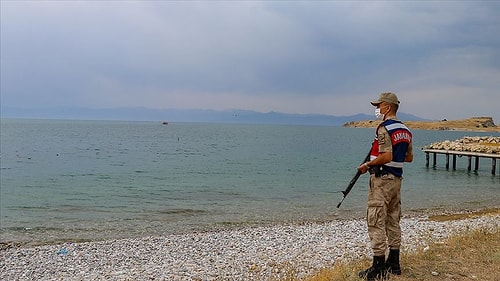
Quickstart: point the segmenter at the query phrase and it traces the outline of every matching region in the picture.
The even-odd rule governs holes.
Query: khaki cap
[[[400,102],[397,97],[396,94],[389,92],[387,93],[381,93],[379,98],[375,101],[371,101],[371,104],[375,106],[376,106],[383,102],[386,102],[398,105]]]

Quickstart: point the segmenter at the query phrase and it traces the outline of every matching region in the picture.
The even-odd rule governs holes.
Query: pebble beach
[[[330,267],[339,262],[366,257],[371,255],[365,222],[362,218],[318,223],[309,223],[247,228],[156,237],[148,237],[80,243],[70,243],[30,247],[17,246],[5,247],[0,251],[0,280],[267,280],[272,279],[277,280],[293,268],[299,278],[310,275],[325,267]],[[439,222],[430,220],[424,216],[403,218],[401,223],[403,232],[403,253],[426,247],[428,243],[445,239],[449,236],[479,228],[484,229],[497,230],[500,225],[500,214],[490,214],[479,217]]]

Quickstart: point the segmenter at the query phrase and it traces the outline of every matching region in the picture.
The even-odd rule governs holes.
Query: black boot
[[[397,275],[401,275],[401,270],[399,260],[400,250],[398,249],[390,249],[388,258],[385,265],[388,272]]]
[[[359,277],[364,279],[368,281],[381,280],[382,280],[386,277],[387,273],[385,265],[385,256],[374,256],[373,259],[373,263],[371,267],[364,271],[360,271],[358,275]]]

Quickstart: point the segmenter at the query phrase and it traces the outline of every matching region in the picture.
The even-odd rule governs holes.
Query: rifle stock
[[[354,177],[351,180],[349,184],[345,190],[343,192],[342,190],[343,196],[342,200],[338,203],[337,208],[339,208],[343,202],[354,186],[358,179],[361,175],[362,174],[361,171],[358,170]],[[370,159],[370,158],[371,148],[367,155],[364,159],[363,163],[369,161]]]

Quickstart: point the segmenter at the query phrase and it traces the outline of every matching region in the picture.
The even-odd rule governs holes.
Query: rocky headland
[[[459,120],[449,120],[445,119],[438,121],[403,121],[410,129],[431,130],[442,130],[465,131],[497,132],[500,132],[500,127],[495,124],[492,117],[471,117],[471,118]],[[343,124],[344,127],[367,128],[374,128],[379,125],[381,121],[371,120],[367,120],[363,121],[354,121]]]

